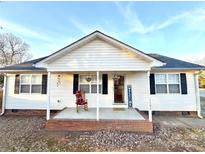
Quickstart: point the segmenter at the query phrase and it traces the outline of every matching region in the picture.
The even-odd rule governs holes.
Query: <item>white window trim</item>
[[[98,93],[91,93],[91,85],[97,85],[97,83],[92,83],[92,81],[90,82],[84,83],[80,82],[81,76],[87,76],[87,74],[80,74],[79,77],[79,88],[80,90],[80,85],[89,85],[89,93],[85,93],[88,94],[96,94]],[[102,93],[102,79],[99,80],[99,85],[101,85],[101,93],[98,94],[103,94]],[[92,76],[96,76],[97,75],[91,74],[88,75]],[[102,75],[98,76],[102,78]]]
[[[155,90],[156,92],[154,92],[158,95],[171,95],[169,94],[174,95],[181,95],[181,82],[180,73],[154,73],[154,75],[159,74],[166,75],[166,81],[168,82],[165,83],[156,83],[156,75],[155,78]],[[174,74],[179,76],[179,83],[169,83],[168,79],[168,75],[170,74]],[[167,93],[157,93],[156,86],[157,84],[160,85],[160,84],[165,85],[166,83],[167,87],[166,85],[167,89]],[[179,84],[179,93],[170,93],[169,90],[169,85],[171,84]]]
[[[20,74],[20,79],[19,90],[19,94],[27,95],[30,94],[34,95],[38,95],[42,93],[42,75],[44,74]],[[41,85],[41,89],[40,93],[34,93],[30,92],[32,91],[32,85]],[[36,76],[35,75],[41,76],[41,83],[40,84],[32,83],[32,76]],[[30,93],[22,93],[21,90],[21,85],[28,85],[29,84],[30,87],[29,92]],[[23,76],[26,75],[30,76],[30,82],[29,83],[21,83],[21,80],[22,76]]]

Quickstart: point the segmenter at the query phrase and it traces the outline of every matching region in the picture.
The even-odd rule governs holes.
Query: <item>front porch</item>
[[[109,129],[122,131],[135,132],[141,132],[152,133],[153,131],[153,124],[149,119],[147,115],[142,112],[141,112],[136,109],[118,108],[100,108],[99,111],[99,119],[97,119],[97,109],[95,108],[91,108],[90,107],[88,111],[81,110],[77,113],[75,108],[65,108],[52,117],[51,118],[51,119],[47,121],[46,125],[46,129],[50,131],[91,131]]]
[[[149,96],[149,71],[114,71],[111,72],[107,71],[97,72],[91,71],[93,72],[48,72],[48,84],[47,119],[46,129],[56,131],[91,131],[105,129],[111,129],[123,131],[142,132],[153,132],[152,114]],[[84,100],[87,100],[88,107],[88,111],[81,110],[76,113],[76,91],[83,91],[85,95]],[[58,110],[64,108],[64,109],[55,115],[50,117],[50,111],[56,109],[57,106]],[[148,113],[145,115],[140,112],[136,108],[142,109]]]
[[[117,120],[115,119],[122,120],[145,120],[146,118],[141,115],[136,109],[118,108],[100,108],[99,111],[99,119],[102,120]],[[65,109],[61,111],[54,116],[53,115],[52,119],[63,120],[70,120],[68,119],[75,120],[96,120],[97,111],[96,108],[91,108],[87,111],[82,110],[84,109],[79,110],[79,112],[76,112],[76,108],[65,108]]]

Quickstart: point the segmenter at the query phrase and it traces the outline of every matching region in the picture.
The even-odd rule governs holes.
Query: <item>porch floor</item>
[[[99,111],[99,119],[102,120],[145,120],[145,118],[135,109],[129,109],[107,108],[100,108]],[[96,120],[96,108],[89,108],[88,111],[84,111],[83,109],[80,109],[79,112],[76,112],[76,108],[65,108],[65,109],[55,115],[52,119],[57,119],[76,120]]]

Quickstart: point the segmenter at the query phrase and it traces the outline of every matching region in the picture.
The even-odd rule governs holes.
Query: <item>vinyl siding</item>
[[[149,80],[147,72],[131,72],[129,73],[128,73],[126,77],[127,77],[126,84],[127,85],[132,85],[132,91],[133,107],[142,110],[146,110],[148,109],[149,101],[149,86],[148,82]],[[127,97],[127,86],[126,87],[126,99]]]
[[[58,74],[51,74],[51,108],[55,108],[58,109],[66,107],[76,107],[75,100],[76,102],[76,98],[74,94],[73,93],[73,74],[71,73],[60,73],[61,77],[61,83],[58,87],[56,83]],[[112,87],[113,82],[111,78],[111,76],[109,76],[108,83],[109,87],[108,88],[108,95],[104,95],[100,94],[100,107],[112,107],[113,99],[113,89],[112,91],[113,85]],[[88,99],[88,107],[96,107],[96,94],[86,94],[86,98]]]
[[[73,93],[73,74],[71,73],[61,73],[57,74],[57,73],[53,74],[52,72],[51,77],[51,108],[56,108],[60,109],[66,107],[74,107],[76,106],[75,101],[75,96]],[[147,84],[148,80],[146,72],[125,72],[127,73],[122,73],[120,74],[125,75],[125,105],[121,105],[120,107],[126,107],[126,109],[128,105],[127,102],[127,85],[130,84],[132,85],[133,101],[133,106],[137,108],[146,108],[148,104],[149,93],[148,88],[149,88]],[[108,94],[100,94],[100,101],[99,106],[102,107],[106,107],[110,108],[115,107],[119,107],[119,105],[114,105],[114,88],[112,76],[114,75],[112,73],[108,73]],[[88,99],[88,107],[96,107],[96,94],[86,94],[86,98]],[[57,85],[57,76],[61,74],[61,83],[58,87]],[[100,78],[101,76],[104,73],[100,73]]]
[[[196,100],[195,89],[194,74],[192,73],[186,73],[187,83],[187,89],[188,93],[187,95],[177,94],[159,94],[151,95],[151,98],[152,110],[159,111],[196,111]],[[180,72],[175,72],[178,73]],[[163,73],[165,73],[164,71]],[[174,73],[173,71],[172,73]]]
[[[46,109],[47,95],[43,94],[14,94],[15,76],[16,75],[8,75],[7,86],[6,99],[5,108],[8,109]]]
[[[55,74],[51,73],[51,77],[50,94],[50,107],[54,109],[61,109],[65,107],[74,107],[75,103],[75,95],[73,95],[73,74],[63,73]],[[60,76],[60,82],[57,86],[57,80],[59,74]]]
[[[147,62],[142,59],[134,53],[130,51],[126,51],[118,48],[104,41],[99,39],[95,39],[79,48],[76,49],[70,52],[47,65],[48,70],[51,71],[85,71],[83,70],[89,71],[93,71],[97,70],[101,71],[103,70],[107,71],[112,70],[148,70],[150,69],[150,63]]]
[[[119,106],[114,104],[114,91],[113,78],[112,80],[113,73],[109,72],[108,75],[108,94],[104,95],[100,94],[100,102],[99,106],[111,108],[116,107],[128,107],[127,96],[127,85],[132,85],[132,91],[133,107],[142,110],[148,110],[148,104],[151,97],[152,111],[196,111],[196,100],[194,82],[194,77],[193,73],[186,73],[187,79],[188,95],[174,94],[163,94],[149,95],[149,84],[147,72],[117,72],[125,76],[125,105]],[[74,73],[51,73],[51,90],[50,95],[51,99],[50,106],[51,109],[62,109],[65,107],[75,107],[75,96],[73,93],[73,76],[76,72]],[[8,77],[6,97],[6,109],[46,109],[47,99],[47,95],[39,94],[14,94],[15,75],[9,75]],[[96,107],[96,94],[86,94],[86,98],[88,99],[88,107]],[[61,75],[60,83],[57,87],[57,81],[58,75]],[[101,72],[100,77],[103,73],[107,72]]]

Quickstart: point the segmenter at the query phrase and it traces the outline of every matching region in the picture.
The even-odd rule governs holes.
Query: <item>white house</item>
[[[79,89],[85,91],[89,109],[96,108],[96,120],[101,119],[100,108],[115,108],[136,109],[140,111],[149,111],[151,121],[151,111],[192,111],[197,112],[200,117],[200,105],[198,85],[198,75],[205,67],[164,56],[156,54],[147,54],[143,52],[98,31],[96,31],[48,56],[19,64],[5,67],[0,69],[0,72],[5,74],[4,95],[2,113],[6,109],[12,109],[47,110],[47,119],[50,119],[50,110],[62,110],[65,108],[75,108],[75,92]],[[88,77],[91,81],[87,81]]]

